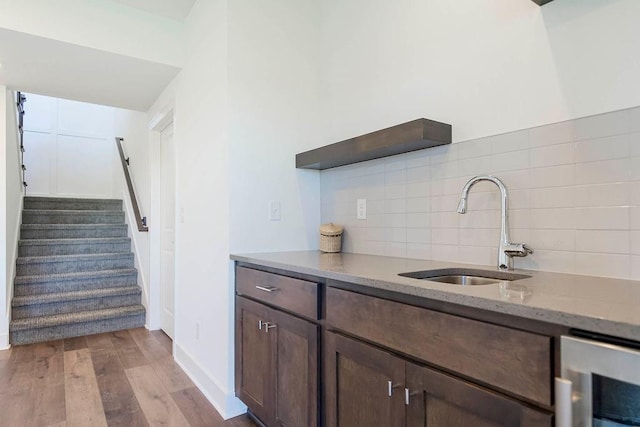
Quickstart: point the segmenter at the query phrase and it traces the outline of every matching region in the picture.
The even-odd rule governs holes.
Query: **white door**
[[[174,336],[174,307],[175,285],[175,170],[175,162],[173,138],[173,124],[169,124],[161,133],[161,165],[162,169],[161,176],[161,248],[160,305],[161,309],[160,318],[160,327],[172,340]]]

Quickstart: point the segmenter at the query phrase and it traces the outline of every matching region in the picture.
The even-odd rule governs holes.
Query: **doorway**
[[[161,204],[160,208],[161,218],[160,225],[161,229],[160,244],[161,248],[160,263],[160,327],[169,337],[174,338],[175,277],[175,233],[176,213],[175,190],[175,152],[172,122],[161,131],[160,140],[160,162],[161,166],[160,193]]]

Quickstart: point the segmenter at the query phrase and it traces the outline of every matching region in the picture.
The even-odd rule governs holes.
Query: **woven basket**
[[[341,251],[341,246],[343,230],[341,226],[331,223],[321,225],[320,230],[320,250],[324,252],[331,253],[336,253]]]

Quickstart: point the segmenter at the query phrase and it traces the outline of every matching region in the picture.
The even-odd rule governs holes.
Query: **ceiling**
[[[180,21],[185,19],[188,15],[195,1],[196,0],[107,0],[138,9],[147,12]]]
[[[163,90],[181,70],[176,67],[62,42],[15,31],[0,29],[0,84],[14,90],[123,108],[140,111],[147,111]]]

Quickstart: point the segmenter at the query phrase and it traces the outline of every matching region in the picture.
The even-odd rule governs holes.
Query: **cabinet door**
[[[275,375],[275,393],[274,418],[276,426],[291,427],[316,427],[318,423],[318,326],[282,312],[270,309],[269,324],[276,327],[269,330],[272,347],[273,370]]]
[[[526,427],[541,426],[551,427],[552,423],[552,415],[532,409],[516,401],[473,385],[464,381],[440,372],[427,368],[407,363],[406,370],[408,403],[407,408],[407,427],[438,427],[442,426],[453,427],[464,427],[473,426],[477,427],[520,426]]]
[[[404,402],[404,361],[386,352],[334,333],[326,332],[325,369],[325,385],[326,427],[351,427],[372,426],[401,427],[405,425]]]
[[[236,297],[236,335],[235,339],[236,347],[236,364],[235,368],[236,392],[237,397],[244,402],[255,415],[263,421],[268,422],[273,404],[273,373],[271,369],[272,357],[269,332],[267,333],[264,323],[268,321],[269,309],[265,306],[240,297]]]

